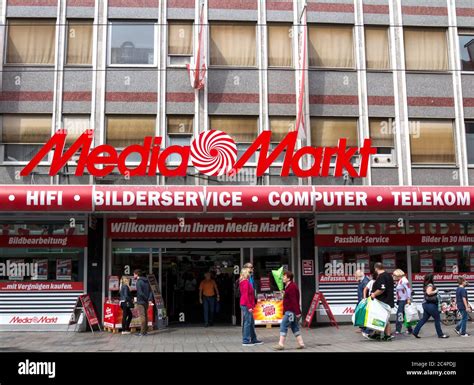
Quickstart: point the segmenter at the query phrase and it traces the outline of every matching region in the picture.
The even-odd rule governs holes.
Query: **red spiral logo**
[[[221,131],[215,130],[202,132],[191,144],[190,159],[196,169],[203,174],[210,176],[220,176],[230,172],[232,170],[237,158],[237,147],[233,139],[227,134]]]

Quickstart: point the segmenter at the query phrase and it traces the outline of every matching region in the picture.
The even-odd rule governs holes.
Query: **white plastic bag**
[[[390,306],[376,299],[369,299],[368,304],[368,308],[367,315],[364,326],[369,329],[378,331],[383,332],[389,320],[391,310]]]
[[[410,323],[411,322],[419,321],[420,319],[417,307],[415,304],[409,304],[405,305],[405,314],[406,322]]]

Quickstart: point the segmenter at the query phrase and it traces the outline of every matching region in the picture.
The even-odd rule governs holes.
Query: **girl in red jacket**
[[[242,268],[239,281],[240,299],[240,305],[242,312],[243,326],[242,330],[243,336],[243,346],[251,346],[263,344],[263,342],[258,340],[255,331],[255,324],[253,315],[253,311],[255,307],[255,302],[254,289],[249,279],[250,277],[250,268]]]
[[[300,303],[300,295],[298,287],[293,281],[294,276],[292,272],[288,271],[283,274],[283,282],[285,286],[283,305],[284,316],[280,326],[280,337],[279,344],[272,347],[276,350],[283,350],[286,337],[289,329],[290,327],[298,343],[297,349],[304,349],[305,346],[301,334],[298,321],[301,316]]]

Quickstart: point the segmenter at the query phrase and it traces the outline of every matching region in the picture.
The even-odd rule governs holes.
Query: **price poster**
[[[72,276],[72,260],[70,259],[58,259],[56,263],[56,279],[59,280],[71,280]]]
[[[459,267],[459,254],[456,252],[446,252],[444,255],[444,270],[447,272],[452,272]]]
[[[434,266],[433,255],[430,253],[420,253],[420,272],[423,273],[433,273],[434,271]]]
[[[393,272],[396,268],[396,254],[394,253],[384,253],[386,254],[382,254],[382,262],[386,271],[390,273],[394,273]]]
[[[39,260],[34,260],[34,263],[36,267],[36,273],[33,277],[32,275],[32,280],[47,280],[48,278],[48,259],[37,259]]]
[[[369,254],[356,254],[356,259],[358,267],[358,269],[360,268],[366,274],[370,272],[370,258]]]

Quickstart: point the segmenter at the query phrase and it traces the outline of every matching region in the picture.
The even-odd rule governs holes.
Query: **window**
[[[169,65],[184,65],[190,63],[190,59],[193,54],[193,23],[173,22],[168,23],[168,49]]]
[[[390,68],[389,49],[389,38],[388,29],[384,27],[365,27],[366,51],[366,61],[367,69],[378,70],[387,70]]]
[[[372,158],[372,165],[377,166],[393,166],[395,163],[394,124],[395,124],[394,119],[391,118],[387,119],[370,119],[369,124],[370,138],[372,142],[372,147],[376,148],[377,152]]]
[[[465,123],[466,135],[467,148],[468,164],[473,165],[474,165],[474,121],[466,121]]]
[[[212,116],[210,119],[210,130],[219,130],[223,131],[232,137],[235,141],[237,145],[239,157],[247,150],[252,142],[256,139],[258,131],[258,118],[254,117],[239,117],[217,116]],[[248,160],[255,161],[255,154]]]
[[[474,71],[474,31],[461,31],[459,37],[460,48],[461,56],[461,67],[463,71]]]
[[[126,116],[111,116],[107,117],[106,143],[112,145],[118,150],[122,149],[132,144],[141,144],[146,136],[150,136],[154,137],[156,132],[155,128],[156,118],[149,116]],[[127,162],[140,162],[140,154],[135,153],[127,158]]]
[[[256,24],[235,23],[233,24],[212,24],[210,27],[210,64],[220,66],[251,67],[256,67]]]
[[[289,117],[271,117],[269,120],[270,125],[270,129],[272,133],[271,138],[270,150],[274,150],[290,131],[295,131],[295,118]],[[276,162],[283,162],[285,155],[286,151],[283,151],[280,156],[276,160]]]
[[[311,142],[314,147],[337,147],[339,139],[343,138],[347,138],[346,147],[357,147],[358,145],[357,120],[350,118],[311,118]]]
[[[410,121],[411,160],[413,164],[455,164],[456,160],[455,153],[453,122],[444,120],[422,120],[420,121]]]
[[[414,71],[444,71],[448,70],[448,56],[447,37],[446,30],[426,29],[419,29],[405,28],[404,34],[405,46],[406,69]]]
[[[69,65],[92,65],[93,26],[92,21],[69,21],[68,26],[68,38],[66,64]]]
[[[8,21],[8,37],[6,59],[6,64],[39,64],[50,65],[54,64],[55,58],[55,20],[29,19],[13,19]]]
[[[338,26],[314,25],[309,27],[309,67],[339,68],[354,68],[353,49],[353,28],[350,26]]]
[[[66,146],[68,147],[79,138],[79,136],[87,130],[91,128],[90,123],[90,116],[86,115],[64,115],[62,124],[63,124],[62,128],[67,131],[66,142]]]
[[[370,133],[370,138],[372,141],[372,147],[375,147],[377,150],[377,154],[392,154],[394,147],[394,132],[393,128],[394,122],[391,118],[389,119],[370,119],[369,125]]]
[[[167,146],[177,145],[180,146],[189,146],[193,135],[193,115],[183,116],[175,116],[169,115],[167,118]],[[168,162],[181,162],[181,157],[177,154],[172,154],[167,158]]]
[[[273,67],[292,67],[292,26],[289,24],[268,24],[268,66]]]
[[[3,118],[2,143],[4,146],[4,161],[16,162],[29,161],[51,137],[52,123],[52,119],[51,115],[11,115],[5,114]]]
[[[123,22],[112,22],[110,34],[110,53],[109,64],[116,65],[155,65],[154,44],[154,30],[155,28],[153,23]]]

